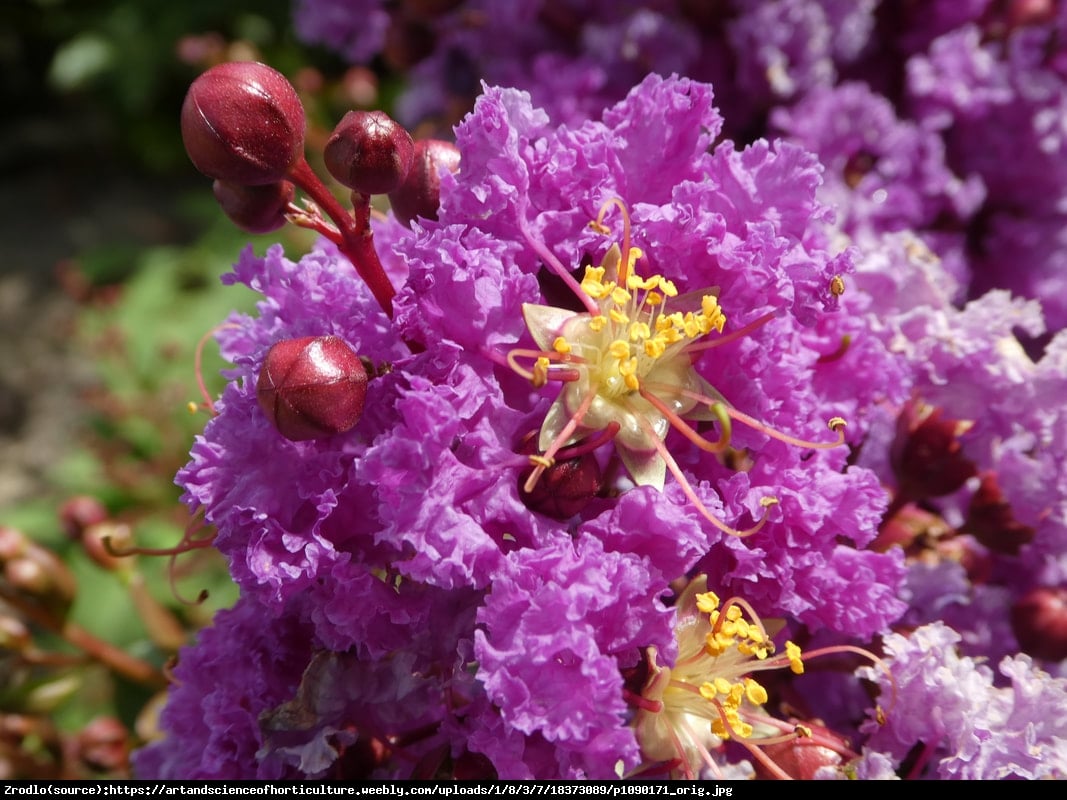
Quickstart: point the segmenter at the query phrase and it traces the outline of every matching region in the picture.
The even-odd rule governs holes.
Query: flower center
[[[515,349],[508,353],[507,364],[538,388],[553,380],[563,385],[545,417],[537,443],[541,453],[529,457],[535,468],[523,488],[529,493],[560,450],[595,430],[605,432],[598,442],[614,437],[615,449],[634,482],[662,490],[668,468],[696,508],[719,529],[732,535],[748,535],[762,528],[766,514],[749,530],[736,530],[709,513],[663,443],[672,426],[702,450],[722,454],[729,445],[732,420],[742,421],[776,438],[804,447],[824,448],[842,445],[844,420],[834,417],[829,425],[838,435],[836,442],[805,442],[769,428],[733,408],[694,368],[693,354],[741,337],[770,321],[770,313],[723,337],[726,317],[718,301],[718,288],[708,288],[680,295],[674,283],[662,275],[641,276],[635,266],[644,253],[630,244],[630,218],[620,200],[609,200],[591,226],[602,233],[609,233],[602,221],[607,210],[616,206],[623,212],[623,246],[613,242],[598,266],[588,266],[579,285],[543,245],[535,245],[550,267],[571,284],[587,310],[582,312],[545,305],[523,304],[523,314],[527,327],[539,350]],[[719,440],[709,442],[688,423],[700,421],[717,423]],[[518,363],[521,357],[534,359],[529,370]],[[772,497],[763,499],[764,508],[778,502]]]

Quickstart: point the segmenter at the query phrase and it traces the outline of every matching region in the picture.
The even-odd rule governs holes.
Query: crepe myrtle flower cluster
[[[244,283],[263,295],[255,317],[233,316],[216,335],[234,369],[178,480],[186,503],[215,529],[213,543],[227,558],[242,597],[180,658],[158,740],[138,752],[142,776],[596,778],[751,774],[787,776],[803,739],[837,765],[859,757],[841,734],[780,709],[790,677],[765,685],[754,677],[769,670],[793,676],[821,652],[878,657],[847,642],[868,640],[904,614],[902,552],[871,550],[888,498],[875,471],[852,463],[869,427],[869,398],[900,400],[888,349],[841,346],[855,334],[855,321],[837,311],[853,273],[854,251],[834,249],[831,211],[816,199],[821,167],[809,153],[783,142],[758,142],[740,151],[723,139],[710,85],[651,75],[597,121],[558,127],[520,91],[489,87],[455,133],[459,159],[429,160],[435,209],[405,221],[371,216],[366,199],[387,186],[362,180],[358,159],[400,128],[380,114],[364,126],[341,121],[324,162],[352,192],[352,211],[338,211],[288,147],[270,178],[293,181],[310,199],[285,207],[286,219],[322,232],[320,245],[294,263],[276,245],[261,257],[247,249],[225,281]],[[226,85],[209,71],[190,88],[190,155],[215,180],[249,180],[197,159],[202,137],[228,137],[214,115],[239,114],[243,95],[270,108],[269,67],[245,64],[243,78]],[[277,116],[263,114],[229,129],[244,137],[259,124],[276,131]],[[419,168],[405,139],[393,175]],[[796,639],[820,633],[835,640],[805,653]]]

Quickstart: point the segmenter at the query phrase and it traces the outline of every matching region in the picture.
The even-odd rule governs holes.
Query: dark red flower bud
[[[326,167],[336,180],[351,189],[368,195],[388,193],[397,187],[411,169],[414,147],[411,136],[403,127],[381,111],[350,111],[342,119],[333,132],[324,149],[323,158]]]
[[[983,472],[979,487],[971,499],[966,520],[960,528],[961,532],[968,533],[988,548],[996,552],[1012,555],[1017,555],[1022,545],[1030,542],[1035,534],[1035,529],[1015,519],[1010,505],[1003,495],[994,472]]]
[[[1010,614],[1013,631],[1023,651],[1034,657],[1057,662],[1067,659],[1067,587],[1040,587],[1032,590],[1014,603]]]
[[[964,453],[959,439],[974,423],[943,418],[941,409],[926,405],[920,401],[910,401],[904,406],[897,422],[896,435],[890,450],[891,465],[897,479],[899,491],[906,497],[913,500],[946,495],[957,490],[977,472],[975,465]]]
[[[249,186],[216,180],[213,185],[213,192],[221,208],[234,224],[246,232],[257,234],[267,233],[283,227],[286,223],[286,212],[295,195],[295,189],[292,183],[285,181],[261,185]]]
[[[368,377],[359,356],[342,340],[335,336],[299,338],[277,342],[268,351],[257,380],[257,399],[268,418],[283,436],[295,442],[325,437],[349,430],[359,421],[363,410]]]
[[[433,220],[437,220],[440,203],[440,172],[446,169],[454,174],[460,167],[460,152],[455,145],[446,141],[433,139],[415,141],[412,166],[402,183],[388,194],[395,217],[403,224],[408,225],[418,217]]]
[[[566,520],[581,512],[592,499],[599,495],[603,488],[603,479],[599,463],[591,451],[576,457],[559,459],[544,471],[530,492],[525,491],[524,485],[534,469],[533,465],[522,470],[518,479],[520,500],[531,510],[558,520]],[[520,452],[531,455],[536,453],[536,435],[529,435],[520,446]]]
[[[304,109],[294,88],[282,74],[264,64],[253,62],[228,62],[213,67],[199,76],[189,88],[181,112],[181,130],[187,153],[197,169],[212,178],[242,185],[260,185],[278,183],[303,154],[306,123]]]

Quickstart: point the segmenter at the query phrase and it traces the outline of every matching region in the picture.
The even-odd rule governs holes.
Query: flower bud
[[[289,205],[293,202],[295,191],[293,184],[287,181],[281,181],[269,184],[249,186],[216,180],[213,185],[213,193],[223,211],[235,225],[246,232],[256,234],[268,233],[284,226],[287,220],[285,216]]]
[[[323,156],[325,166],[337,181],[349,188],[367,195],[384,194],[397,187],[411,168],[414,148],[411,136],[405,129],[382,111],[349,111],[334,130],[324,149]]]
[[[1056,662],[1067,659],[1067,587],[1039,587],[1032,590],[1013,604],[1010,614],[1013,631],[1022,650],[1031,656]]]
[[[972,534],[975,539],[992,551],[1016,556],[1022,547],[1033,539],[1036,531],[1015,518],[1010,504],[1004,496],[997,479],[996,472],[982,472],[979,487],[971,499],[966,520],[960,528],[960,532]]]
[[[340,338],[333,336],[319,336],[279,341],[272,346],[266,356],[257,380],[257,399],[265,414],[283,436],[294,442],[326,437],[349,430],[359,421],[363,410],[368,377],[359,356]]]
[[[590,501],[600,494],[603,487],[603,479],[598,461],[591,451],[576,457],[558,460],[544,471],[531,491],[525,491],[524,485],[534,469],[532,465],[521,471],[518,480],[520,499],[528,509],[558,520],[566,520],[581,512]],[[536,435],[531,435],[521,444],[520,451],[526,454],[536,454]]]
[[[443,168],[454,173],[459,169],[460,153],[455,145],[443,140],[426,139],[415,142],[412,166],[402,183],[389,193],[389,199],[395,216],[402,224],[409,225],[417,217],[433,220],[437,220],[440,203],[440,173]]]
[[[964,453],[959,437],[971,428],[974,423],[943,418],[941,409],[913,400],[905,405],[897,421],[896,435],[890,449],[890,460],[901,494],[912,500],[942,496],[957,490],[977,472],[975,465]]]
[[[198,170],[212,178],[242,185],[260,185],[278,183],[303,154],[306,121],[303,107],[293,87],[282,74],[264,64],[253,62],[228,62],[212,67],[194,80],[186,95],[181,112],[181,130],[187,153]]]

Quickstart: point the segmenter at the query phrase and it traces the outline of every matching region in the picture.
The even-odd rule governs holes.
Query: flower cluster
[[[721,128],[710,87],[683,79],[650,77],[596,123],[558,128],[519,91],[489,88],[456,133],[463,168],[442,175],[440,218],[408,228],[386,219],[373,231],[384,269],[399,285],[391,321],[335,247],[327,242],[295,264],[274,247],[263,258],[246,251],[231,277],[263,294],[257,317],[232,317],[217,335],[235,371],[179,479],[189,505],[205,515],[242,591],[241,609],[219,629],[246,624],[256,608],[278,637],[271,660],[241,658],[225,682],[210,677],[246,635],[214,634],[185,655],[175,674],[183,682],[163,717],[169,738],[142,751],[138,762],[145,774],[323,776],[363,768],[409,777],[419,758],[437,757],[437,770],[475,763],[496,777],[612,777],[658,759],[625,699],[630,676],[651,649],[672,660],[678,652],[672,582],[698,568],[718,590],[742,596],[757,613],[788,616],[809,629],[868,638],[901,615],[902,559],[870,550],[886,500],[875,473],[850,464],[844,436],[861,437],[867,424],[855,397],[877,390],[891,369],[823,359],[825,338],[844,335],[849,321],[835,310],[854,254],[831,251],[830,212],[815,199],[820,169],[810,154],[784,143],[709,148]],[[309,439],[284,436],[257,399],[257,378],[276,340],[336,336],[373,364],[361,419],[350,431]],[[603,474],[594,491],[561,520],[530,502],[527,488],[570,459],[588,456]],[[219,741],[258,728],[240,754],[203,743],[203,704],[180,697],[204,692],[239,718],[211,735]],[[514,369],[514,353],[552,347],[532,370]],[[825,428],[834,416],[857,420],[837,434]],[[530,456],[520,445],[538,430],[542,445]]]
[[[1067,646],[1067,416],[1067,338],[1059,283],[1065,190],[1058,110],[1066,95],[1057,43],[1067,15],[1041,3],[931,2],[921,15],[908,4],[791,0],[699,6],[680,2],[559,5],[302,0],[297,29],[362,61],[381,53],[409,79],[397,111],[406,122],[474,102],[454,131],[457,150],[438,160],[383,115],[362,120],[326,161],[351,192],[354,211],[324,225],[314,204],[283,206],[287,219],[324,234],[316,249],[293,262],[276,245],[260,256],[247,249],[229,277],[262,295],[256,316],[234,315],[218,332],[231,379],[179,479],[186,503],[214,527],[242,599],[182,655],[160,739],[136,756],[144,777],[614,778],[619,777],[1061,777]],[[302,159],[281,174],[324,203]],[[368,194],[389,193],[395,213],[371,219]],[[419,202],[393,197],[410,181]]]

